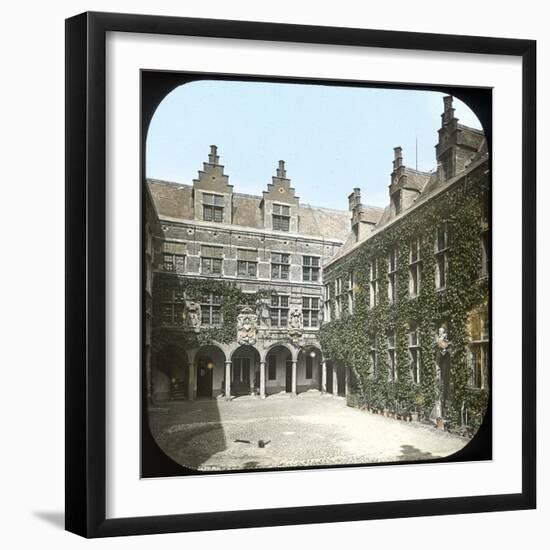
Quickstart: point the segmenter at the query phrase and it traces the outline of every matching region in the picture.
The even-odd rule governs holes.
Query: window
[[[388,343],[388,349],[389,371],[389,381],[396,381],[397,379],[396,351],[396,335],[395,331],[389,333],[387,337]]]
[[[410,359],[410,363],[412,379],[415,384],[420,383],[420,373],[421,353],[419,343],[418,327],[413,323],[409,328],[408,343],[408,348]]]
[[[273,229],[280,231],[289,231],[290,221],[290,207],[285,205],[277,204],[273,204]]]
[[[272,279],[276,279],[289,280],[290,255],[286,253],[271,253],[271,273]]]
[[[167,242],[163,242],[163,256],[162,271],[181,273],[184,271],[185,259],[185,243]]]
[[[378,275],[378,268],[376,260],[372,260],[370,264],[369,272],[370,286],[370,306],[371,308],[377,305],[379,296],[378,295],[379,286]]]
[[[396,292],[397,262],[397,251],[395,247],[390,250],[388,258],[388,270],[387,274],[388,280],[388,300],[390,304],[395,303],[396,299]]]
[[[348,313],[353,315],[355,296],[355,275],[354,271],[350,271],[348,278]]]
[[[277,378],[277,360],[276,355],[269,355],[268,358],[268,379],[271,380],[276,380]]]
[[[161,293],[161,302],[160,306],[161,310],[161,324],[168,326],[182,326],[184,323],[185,298],[183,289],[163,287]]]
[[[303,268],[302,266],[303,281],[308,281],[315,282],[319,280],[320,268],[320,258],[312,256],[303,256]]]
[[[420,293],[421,277],[421,269],[420,246],[420,238],[415,238],[410,241],[409,260],[409,295],[412,297],[416,297]]]
[[[472,313],[469,318],[469,324],[470,340],[469,351],[470,373],[469,386],[475,388],[482,389],[487,387],[489,351],[489,337],[488,314],[486,308]]]
[[[223,222],[223,216],[224,196],[206,193],[202,193],[203,207],[203,221],[217,222],[219,223]]]
[[[310,297],[302,296],[302,307],[303,323],[305,328],[313,328],[318,326],[319,322],[319,297]]]
[[[443,289],[447,286],[448,270],[449,239],[448,230],[448,224],[444,223],[436,229],[434,241],[435,267],[435,281],[436,289]]]
[[[221,325],[222,321],[221,308],[222,301],[221,296],[211,293],[202,295],[200,304],[201,308],[201,321],[203,325],[209,325],[214,326]]]
[[[223,247],[201,245],[201,270],[202,274],[209,275],[213,274],[220,275],[222,274]]]
[[[332,297],[331,292],[331,283],[324,284],[324,302],[323,306],[324,310],[324,320],[329,323],[331,319],[331,301]]]
[[[342,278],[340,277],[335,280],[335,318],[338,319],[341,317],[342,311]]]
[[[289,296],[285,295],[280,295],[272,294],[271,299],[271,306],[270,310],[271,326],[274,327],[286,327],[288,324]]]
[[[244,277],[257,277],[257,251],[255,250],[237,249],[237,271],[239,276]]]
[[[309,380],[313,379],[313,358],[308,354],[306,354],[305,361],[306,365],[305,366],[305,378]]]
[[[376,372],[377,362],[377,346],[376,337],[372,337],[370,347],[369,354],[371,365],[369,375],[374,376]]]

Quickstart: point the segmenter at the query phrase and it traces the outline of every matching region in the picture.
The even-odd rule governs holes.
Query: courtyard
[[[186,401],[171,401],[156,405],[149,410],[149,424],[154,437],[162,450],[176,462],[188,468],[205,471],[214,471],[351,464],[379,463],[433,459],[449,456],[464,447],[468,440],[420,423],[396,420],[346,406],[345,399],[311,390],[294,397],[284,393],[274,395],[262,400],[256,397],[244,396],[228,402],[221,399]]]

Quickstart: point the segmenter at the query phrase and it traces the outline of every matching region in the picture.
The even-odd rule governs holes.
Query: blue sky
[[[418,141],[418,169],[428,171],[435,168],[435,146],[443,108],[443,94],[435,92],[269,83],[216,81],[198,81],[175,88],[159,105],[152,119],[146,143],[147,177],[190,184],[207,157],[210,144],[217,144],[220,160],[236,192],[260,194],[272,180],[279,158],[286,161],[287,174],[301,201],[318,206],[347,209],[347,197],[354,187],[362,188],[362,203],[384,207],[389,202],[388,193],[394,146],[402,146],[405,165],[415,167],[415,141]],[[465,104],[455,98],[456,115],[463,124],[480,128],[478,119]]]

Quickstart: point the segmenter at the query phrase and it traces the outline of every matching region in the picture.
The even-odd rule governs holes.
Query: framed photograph
[[[87,12],[66,20],[66,299],[66,529],[85,537],[98,537],[524,509],[535,508],[535,165],[535,42],[526,40]]]

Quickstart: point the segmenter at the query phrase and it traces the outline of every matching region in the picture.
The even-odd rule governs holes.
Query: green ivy
[[[451,409],[446,414],[449,428],[464,426],[466,413],[471,431],[477,430],[487,407],[488,391],[468,388],[469,372],[466,355],[468,341],[467,328],[468,316],[471,311],[487,303],[489,289],[487,279],[478,278],[481,261],[480,238],[482,212],[486,210],[487,192],[487,177],[479,170],[439,195],[419,206],[383,231],[374,235],[352,252],[325,268],[324,279],[331,287],[331,296],[335,294],[335,279],[342,278],[342,288],[346,288],[352,271],[356,289],[352,314],[348,310],[347,300],[342,300],[341,318],[321,326],[320,340],[325,356],[348,366],[352,374],[350,404],[394,411],[399,414],[416,412],[425,417],[430,414],[438,395],[435,337],[440,322],[447,321],[450,346]],[[435,290],[434,230],[443,222],[447,222],[450,242],[447,284],[445,290]],[[412,237],[420,239],[420,254],[422,265],[420,294],[415,298],[409,298],[409,245]],[[421,361],[419,385],[413,382],[408,351],[409,323],[415,323],[418,327]],[[394,247],[397,255],[397,274],[396,300],[393,305],[388,299],[386,269],[387,257]],[[396,332],[397,381],[390,380],[387,346],[388,330]],[[378,304],[370,306],[369,267],[373,259],[379,262]],[[369,351],[375,337],[377,362],[374,372]],[[330,318],[335,319],[334,308]]]
[[[221,297],[221,310],[223,322],[220,326],[210,327],[202,327],[199,333],[180,327],[170,327],[155,325],[153,331],[153,350],[159,350],[168,345],[174,345],[183,349],[189,349],[207,344],[213,341],[224,344],[235,342],[237,338],[237,317],[243,306],[248,305],[254,307],[258,298],[267,296],[270,291],[260,290],[255,293],[244,293],[236,284],[212,279],[194,279],[183,276],[170,274],[155,276],[155,284],[154,293],[158,296],[163,288],[178,289],[184,291],[188,300],[200,302],[203,295],[212,293]],[[162,307],[159,300],[154,300],[157,308],[154,318],[158,320],[162,317],[158,308]]]

